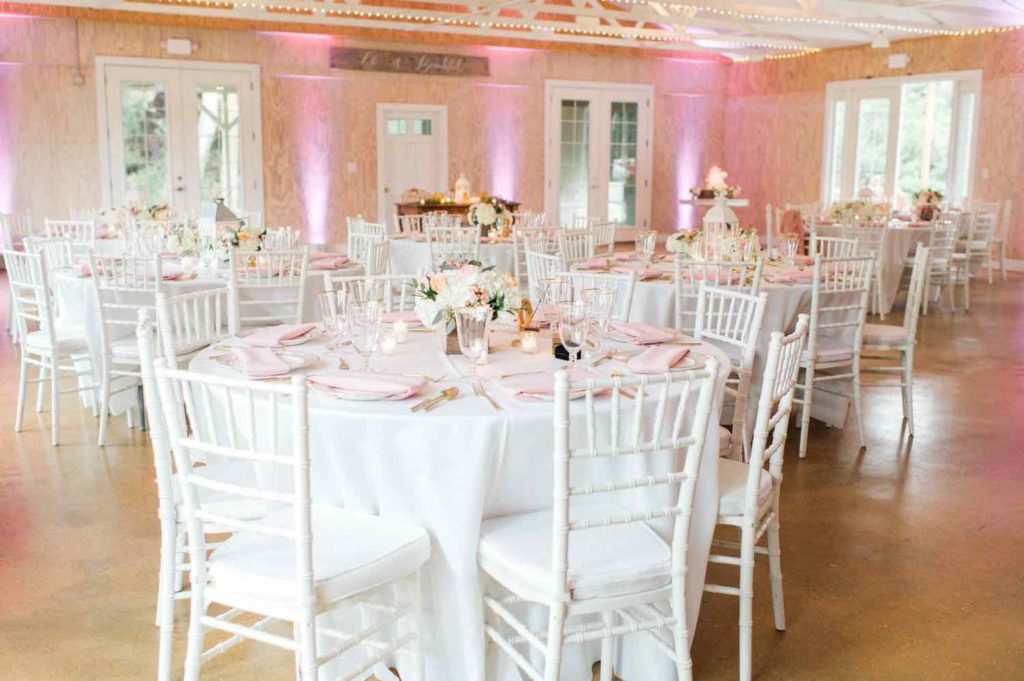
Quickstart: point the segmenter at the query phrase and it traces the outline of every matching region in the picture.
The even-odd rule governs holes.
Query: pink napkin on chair
[[[689,352],[689,348],[677,346],[659,346],[646,349],[640,354],[630,359],[627,363],[629,370],[637,374],[656,374],[668,371],[685,358]]]
[[[312,270],[336,270],[350,262],[349,257],[335,254],[322,254],[317,257],[311,259],[308,267]]]
[[[613,331],[626,338],[629,342],[640,345],[663,343],[673,340],[677,335],[674,330],[638,322],[630,323],[612,323],[611,327]]]
[[[381,315],[381,322],[388,324],[392,324],[398,321],[403,321],[410,326],[421,324],[421,320],[415,311],[393,311],[389,312],[386,312]]]
[[[260,378],[287,374],[290,370],[289,365],[276,355],[270,348],[262,347],[232,346],[231,351],[236,360],[237,368],[252,377]]]
[[[312,375],[307,378],[308,383],[314,387],[357,393],[362,393],[383,395],[389,400],[399,400],[407,398],[418,393],[427,383],[426,379],[400,375],[372,372],[345,371],[331,374]]]
[[[309,323],[310,324],[282,324],[264,328],[245,336],[242,340],[247,344],[251,346],[267,348],[279,346],[284,341],[296,340],[311,332],[317,325]]]
[[[526,397],[539,396],[546,397],[554,395],[554,371],[535,374],[529,374],[509,377],[501,380],[500,383],[503,388],[514,395]],[[580,381],[601,377],[598,373],[587,367],[578,367],[570,374],[570,381]]]

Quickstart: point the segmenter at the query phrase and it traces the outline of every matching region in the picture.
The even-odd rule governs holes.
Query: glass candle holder
[[[535,354],[539,348],[539,343],[538,332],[534,331],[525,331],[520,332],[519,338],[521,351],[525,354]]]

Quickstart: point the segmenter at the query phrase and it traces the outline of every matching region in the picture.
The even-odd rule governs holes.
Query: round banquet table
[[[908,255],[910,255],[922,236],[927,241],[928,231],[919,227],[893,225],[885,228],[884,241],[884,258],[881,264],[882,298],[882,313],[886,314],[890,312],[897,295]],[[843,226],[823,226],[816,227],[819,236],[843,238]]]
[[[93,381],[99,385],[102,350],[100,331],[99,304],[94,291],[91,278],[71,269],[66,269],[53,276],[52,284],[61,325],[83,328],[89,348],[89,353],[94,373]],[[226,272],[220,270],[212,272],[200,268],[194,278],[163,282],[163,290],[170,296],[190,293],[227,286]],[[323,290],[323,270],[311,269],[307,275],[303,314],[303,321],[314,321],[320,319],[316,294]],[[111,395],[111,412],[116,415],[122,413],[129,407],[135,404],[135,396],[129,390]],[[124,297],[119,303],[153,306],[152,294],[133,294]],[[363,273],[362,265],[352,262],[328,273],[335,275],[357,275]],[[121,336],[106,339],[108,343],[135,335],[133,326],[119,325],[115,329]],[[92,393],[82,392],[83,400],[87,405],[92,403]],[[290,297],[286,291],[276,290],[272,295]],[[165,267],[174,267],[174,260],[165,259]],[[252,306],[255,314],[259,313],[259,306]],[[111,242],[115,240],[105,240],[97,243]],[[127,310],[125,314],[138,314]],[[278,310],[265,312],[272,314]]]
[[[751,385],[748,422],[753,424],[766,356],[772,331],[790,332],[795,326],[799,314],[810,312],[812,292],[811,282],[783,283],[774,281],[773,277],[782,270],[777,266],[765,263],[760,291],[768,295],[761,329],[757,342],[757,351]],[[654,264],[652,269],[664,272],[662,278],[636,282],[629,320],[668,327],[675,326],[675,289],[672,260],[664,260]],[[850,400],[834,392],[817,389],[814,393],[811,412],[814,418],[834,427],[843,428],[849,411]]]
[[[433,269],[428,245],[425,235],[411,233],[389,236],[389,257],[390,273],[418,275]],[[479,258],[483,266],[492,266],[499,270],[510,273],[514,271],[514,246],[510,238],[491,241],[485,236],[479,245]]]
[[[498,412],[458,376],[468,370],[463,357],[442,355],[434,332],[411,332],[393,355],[372,357],[372,369],[421,374],[440,379],[423,390],[426,395],[459,384],[461,396],[428,413],[410,413],[410,406],[420,400],[352,402],[311,391],[310,433],[311,491],[314,503],[337,505],[424,526],[432,540],[432,555],[424,570],[423,586],[426,620],[423,628],[426,681],[482,681],[485,677],[485,635],[477,550],[482,522],[492,517],[551,508],[553,472],[553,404],[523,400],[503,391],[495,379],[504,373],[558,368],[566,365],[549,354],[525,355],[509,346],[513,333],[494,331],[487,365],[480,368],[483,385],[504,410]],[[699,361],[714,355],[721,363],[709,437],[703,450],[687,557],[687,608],[692,633],[699,608],[718,504],[717,462],[718,446],[714,421],[721,407],[727,359],[719,349],[703,344],[690,353]],[[623,639],[615,671],[625,681],[667,681],[675,678],[675,667],[642,636]],[[600,656],[598,641],[592,646],[567,646],[561,679],[589,681],[591,664]],[[238,372],[211,358],[217,350],[207,349],[190,361],[191,370],[237,376]],[[299,347],[320,357],[307,373],[336,368],[338,359],[316,340]],[[257,470],[260,485],[273,489],[288,490],[290,476]],[[506,656],[499,656],[495,675],[503,681],[521,678]],[[547,610],[527,605],[529,625],[543,631]],[[631,465],[630,474],[654,474],[658,466],[619,460],[609,466]],[[602,373],[626,369],[616,361],[603,362],[596,370]],[[597,400],[598,417],[607,416],[610,400]],[[358,361],[348,345],[340,351],[352,367]],[[582,415],[582,402],[572,402],[572,412]],[[650,502],[664,504],[668,498],[657,494]],[[324,670],[320,678],[334,678],[331,670]],[[586,425],[574,418],[582,433]]]

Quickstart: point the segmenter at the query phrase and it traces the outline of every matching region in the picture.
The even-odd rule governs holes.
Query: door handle
[[[182,192],[185,191],[185,187],[183,186],[178,186],[174,188],[174,191],[178,192]]]
[[[389,193],[390,192],[390,188],[389,187],[385,187],[384,190],[385,193]]]

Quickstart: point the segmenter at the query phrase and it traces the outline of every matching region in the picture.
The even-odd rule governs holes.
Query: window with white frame
[[[853,198],[868,198],[879,201],[892,200],[896,206],[906,205],[919,190],[927,188],[939,191],[952,201],[960,201],[970,196],[981,71],[969,71],[898,78],[872,79],[829,83],[826,89],[825,151],[822,178],[822,197],[826,203]]]

